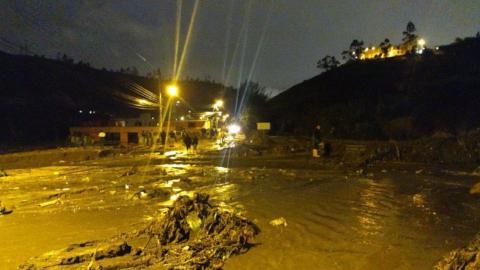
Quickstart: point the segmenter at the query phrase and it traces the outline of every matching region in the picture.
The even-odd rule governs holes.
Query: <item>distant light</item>
[[[230,125],[229,127],[229,131],[231,134],[235,134],[239,132],[240,132],[241,129],[240,126],[236,125]]]
[[[89,114],[92,114],[92,111],[89,111]]]
[[[372,50],[375,50],[375,47],[372,47]]]
[[[436,50],[439,50],[439,47],[436,47]]]
[[[148,103],[145,99],[141,99],[140,98],[139,103],[143,104],[147,104]]]
[[[159,126],[159,123],[157,123],[157,126]]]
[[[423,53],[423,50],[419,50],[418,53],[421,54]]]
[[[93,114],[95,114],[95,111],[93,111]]]
[[[219,107],[223,106],[223,101],[222,100],[218,100],[215,105]]]
[[[154,118],[155,117],[151,117],[152,121]]]
[[[81,111],[80,109],[79,113],[83,113],[82,109]]]
[[[190,109],[189,112],[190,113],[191,113]]]
[[[365,50],[367,52],[369,50],[368,46]]]
[[[184,119],[183,115],[180,119],[183,121]]]
[[[420,39],[418,42],[418,44],[422,46],[425,45],[425,40],[424,39]]]
[[[172,85],[168,87],[167,90],[168,94],[172,96],[176,96],[178,93],[178,88],[176,86]]]
[[[354,50],[352,53],[354,56],[356,54]]]
[[[180,104],[180,101],[175,102],[178,104]]]

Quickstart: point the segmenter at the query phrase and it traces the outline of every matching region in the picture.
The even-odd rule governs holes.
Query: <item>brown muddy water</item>
[[[120,177],[129,167],[116,167],[111,160],[82,162],[82,167],[71,165],[9,170],[9,177],[0,178],[0,197],[4,204],[16,205],[13,214],[0,216],[0,269],[15,269],[31,257],[64,248],[70,244],[97,239],[107,239],[119,232],[127,232],[141,228],[149,218],[161,209],[165,198],[145,199],[132,199],[134,192],[158,183],[170,183],[184,177],[192,178],[194,185],[177,187],[174,192],[205,192],[211,195],[211,203],[242,211],[259,226],[261,232],[254,240],[255,245],[246,253],[227,260],[224,269],[431,269],[447,253],[468,243],[480,229],[480,196],[468,194],[471,186],[480,180],[476,177],[461,175],[431,167],[421,170],[416,165],[390,166],[381,163],[368,168],[368,174],[359,175],[352,169],[330,171],[307,168],[297,170],[267,167],[237,166],[231,170],[204,164],[178,165],[152,165],[140,167],[133,176]],[[56,197],[61,198],[61,203],[41,208],[37,204],[52,199],[52,194],[67,193]],[[269,222],[284,217],[287,225],[273,226]],[[164,175],[155,174],[161,169],[167,169]]]
[[[246,254],[230,260],[225,269],[432,269],[439,259],[448,252],[465,244],[477,233],[480,225],[479,199],[468,194],[469,189],[454,182],[444,184],[445,179],[412,175],[404,173],[398,175],[390,175],[374,179],[335,175],[327,176],[312,181],[294,182],[275,181],[267,185],[245,186],[239,187],[237,200],[244,205],[252,219],[256,219],[263,230],[257,239],[259,245]],[[274,227],[267,222],[283,216],[289,225]]]

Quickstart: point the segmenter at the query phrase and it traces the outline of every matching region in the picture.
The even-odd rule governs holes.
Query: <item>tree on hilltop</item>
[[[384,56],[387,57],[388,53],[388,50],[391,48],[392,44],[391,46],[390,41],[387,37],[383,42],[380,43],[380,47],[382,51]]]
[[[360,59],[360,55],[363,53],[364,47],[364,43],[363,41],[359,41],[356,39],[352,41],[352,42],[350,45],[350,49],[342,52],[343,59],[351,60],[355,60]]]
[[[317,62],[317,68],[322,69],[325,71],[328,71],[337,67],[340,65],[340,62],[336,60],[334,56],[331,56],[327,55],[322,59]]]
[[[416,44],[418,36],[415,34],[416,30],[416,28],[414,24],[410,21],[409,21],[407,25],[405,32],[404,30],[403,33],[404,37],[402,39],[404,42],[404,44]]]

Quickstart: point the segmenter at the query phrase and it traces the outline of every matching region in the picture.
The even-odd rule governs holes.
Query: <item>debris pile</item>
[[[245,253],[253,244],[248,241],[259,232],[259,228],[240,214],[227,211],[218,207],[213,207],[208,203],[209,195],[195,193],[193,197],[181,196],[175,200],[173,204],[164,214],[150,222],[145,228],[132,234],[122,233],[107,241],[93,241],[80,244],[74,244],[65,249],[49,252],[40,256],[32,258],[24,265],[20,266],[20,269],[44,269],[41,267],[60,267],[64,265],[70,265],[87,266],[88,270],[103,269],[141,269],[154,265],[163,265],[168,269],[174,270],[185,269],[191,270],[210,269],[221,269],[225,261],[232,255]]]
[[[209,196],[196,193],[192,199],[187,196],[180,196],[159,222],[154,222],[143,232],[149,236],[149,240],[144,249],[144,254],[153,254],[162,256],[164,264],[171,269],[219,269],[223,266],[223,262],[232,255],[246,252],[250,246],[248,241],[260,231],[254,224],[240,215],[223,210],[217,207],[212,207],[208,202]],[[166,244],[181,244],[173,248],[165,249]],[[154,237],[156,241],[151,241]]]
[[[435,266],[435,270],[442,270],[459,269],[463,270],[474,269],[480,269],[480,258],[479,254],[480,250],[480,234],[477,234],[472,242],[467,246],[452,252],[448,255],[440,262]]]

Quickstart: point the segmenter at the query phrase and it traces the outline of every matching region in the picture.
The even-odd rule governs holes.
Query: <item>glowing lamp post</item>
[[[163,128],[163,120],[164,122],[163,115],[162,96],[162,94],[160,90],[159,97],[159,110],[160,115],[159,119],[160,123],[160,130],[164,129]],[[178,93],[178,87],[174,85],[171,85],[167,87],[167,93],[171,96],[176,96]]]
[[[168,86],[167,91],[170,96],[176,96],[178,93],[178,88],[174,85],[170,85],[172,86]]]
[[[223,102],[222,100],[218,100],[215,104],[214,107],[214,111],[219,111],[219,107],[223,106]]]

